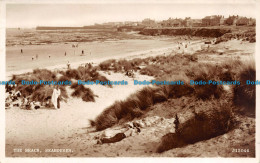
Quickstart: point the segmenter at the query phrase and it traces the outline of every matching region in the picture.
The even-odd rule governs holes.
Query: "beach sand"
[[[88,128],[89,126],[89,119],[93,119],[107,107],[112,104],[117,100],[122,100],[143,87],[144,86],[134,86],[131,78],[127,77],[123,74],[115,73],[108,74],[104,72],[103,73],[109,80],[123,80],[128,81],[129,85],[125,86],[115,86],[112,88],[101,86],[92,86],[90,87],[98,97],[95,102],[84,102],[80,99],[74,98],[69,98],[67,103],[63,102],[61,104],[61,109],[57,110],[52,109],[24,110],[14,107],[10,109],[6,110],[6,156],[13,156],[82,156],[154,156],[158,156],[157,154],[153,154],[155,149],[155,144],[164,133],[165,129],[155,128],[151,128],[142,130],[142,134],[127,139],[115,144],[97,145],[94,136],[99,133],[90,133]],[[69,153],[14,153],[13,148],[39,148],[43,150],[47,148],[71,148],[75,152]],[[169,48],[167,44],[155,50],[147,50],[145,54],[143,51],[126,52],[126,56],[130,56],[127,58],[133,58],[135,55],[144,57],[156,55],[163,55],[171,52],[176,49],[176,44],[173,48]],[[233,40],[227,43],[222,43],[213,46],[223,49],[226,45],[231,50],[236,49],[236,47],[247,47],[246,49],[240,48],[245,52],[254,53],[255,44],[243,43],[246,45],[241,45],[239,40]],[[191,150],[188,151],[197,149],[199,147],[203,148],[210,143],[203,143],[201,144],[188,146]],[[153,79],[150,77],[136,74],[135,80],[148,80]],[[210,58],[218,57],[227,58],[217,54],[215,55],[211,55]],[[196,46],[202,45],[200,41],[196,44],[194,44],[193,53]],[[77,60],[73,66],[78,66],[80,62]],[[172,152],[166,152],[165,156],[172,155]],[[51,68],[63,68],[58,66],[50,67]],[[103,59],[97,59],[96,64]],[[211,154],[212,155],[216,156],[213,150]],[[247,121],[255,121],[252,119],[248,119]],[[225,139],[221,137],[213,139]],[[115,46],[113,50],[114,50],[118,47]],[[118,54],[122,53],[121,49]],[[119,151],[122,147],[123,151]],[[23,72],[27,71],[25,68]],[[231,140],[233,138],[229,135]],[[170,46],[173,46],[172,42]]]

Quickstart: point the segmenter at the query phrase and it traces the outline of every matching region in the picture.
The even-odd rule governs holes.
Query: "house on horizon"
[[[253,25],[255,24],[253,19],[250,18],[249,20],[247,17],[244,17],[236,15],[236,16],[234,15],[232,16],[230,16],[226,19],[225,24],[227,25],[240,26]]]
[[[159,24],[163,27],[184,27],[185,25],[183,20],[181,19],[174,18],[176,19],[169,18],[168,20],[164,20]]]
[[[201,27],[202,25],[202,20],[200,19],[185,19],[186,23],[186,25],[184,26],[189,27]]]
[[[249,26],[255,26],[256,24],[256,19],[252,18],[249,18],[248,23]]]
[[[221,19],[225,17],[221,15],[213,15],[211,16],[207,16],[202,19],[202,25],[205,26],[220,26],[221,24]]]

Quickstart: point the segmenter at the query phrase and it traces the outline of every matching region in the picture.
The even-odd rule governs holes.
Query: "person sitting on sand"
[[[25,103],[25,109],[29,110],[33,109],[31,107],[31,102],[29,101],[29,97],[27,97]]]
[[[57,84],[54,88],[52,96],[52,102],[55,108],[55,109],[60,108],[60,97],[59,97],[61,93],[58,85]]]

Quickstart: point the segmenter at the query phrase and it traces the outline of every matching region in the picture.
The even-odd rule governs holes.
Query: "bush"
[[[116,61],[113,59],[109,60],[107,60],[103,62],[100,63],[99,66],[102,71],[110,70],[112,65],[115,64]]]
[[[43,85],[45,84],[39,85],[40,84],[34,85],[22,85],[20,84],[22,80],[31,81],[38,81],[42,80],[47,81],[57,81],[57,75],[56,73],[46,69],[34,69],[32,73],[28,73],[17,76],[13,76],[12,80],[16,82],[14,83],[17,83],[16,91],[18,91],[19,90],[24,97],[29,97],[29,101],[36,101],[41,102],[41,103],[46,101],[46,99],[52,96],[53,88],[51,85]],[[60,86],[61,93],[61,97],[64,99],[68,98],[68,96],[64,85]],[[63,81],[64,77],[63,77],[59,79],[62,79]]]
[[[82,85],[78,85],[77,83],[73,83],[71,86],[72,90],[73,88],[74,90],[71,95],[74,97],[81,97],[83,101],[90,102],[88,101],[95,102],[95,98],[94,98],[95,96],[91,89],[87,88],[86,88]]]
[[[248,80],[252,81],[256,81],[256,72],[255,65],[254,61],[250,61],[246,63],[245,63],[240,66],[239,71],[237,74],[237,81],[238,79],[241,83],[241,85],[235,86],[233,90],[234,96],[233,101],[236,106],[240,106],[241,107],[243,111],[251,113],[255,115],[256,93],[256,86],[254,85],[247,85],[246,82]]]
[[[77,70],[75,69],[70,69],[65,72],[65,76],[70,79],[74,79],[79,80],[80,79],[80,75],[79,75]]]
[[[182,147],[186,145],[196,143],[196,142],[206,140],[218,136],[227,132],[232,128],[233,116],[232,111],[232,107],[229,102],[224,99],[220,99],[222,100],[218,100],[204,101],[200,100],[189,106],[195,107],[194,108],[192,117],[183,123],[180,123],[176,129],[175,133],[169,133],[162,137],[161,142],[156,151],[160,153],[170,149]]]
[[[155,65],[147,65],[146,67],[140,70],[140,74],[144,75],[153,76],[157,76],[157,75],[162,73],[160,69],[159,70],[159,66]]]

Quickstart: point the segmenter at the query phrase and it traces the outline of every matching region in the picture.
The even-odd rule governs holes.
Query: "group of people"
[[[53,92],[51,97],[49,96],[43,101],[42,102],[36,101],[32,101],[30,97],[32,96],[30,95],[27,97],[20,92],[19,90],[17,91],[16,89],[17,85],[6,85],[6,92],[5,105],[5,109],[9,109],[11,107],[19,107],[22,109],[30,110],[35,109],[37,110],[43,106],[50,107],[50,106],[54,106],[55,109],[59,109],[60,108],[61,92],[58,85],[54,86]]]

